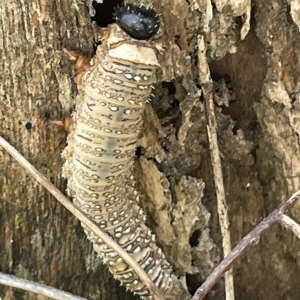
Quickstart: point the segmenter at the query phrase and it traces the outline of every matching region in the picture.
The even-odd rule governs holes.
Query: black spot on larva
[[[160,22],[158,16],[154,10],[143,6],[129,4],[122,7],[117,10],[115,15],[116,17],[116,22],[121,29],[122,29],[129,35],[133,38],[139,40],[146,40],[150,38],[156,34],[160,26]]]
[[[32,129],[32,124],[29,122],[28,121],[25,125],[25,128],[28,130]]]

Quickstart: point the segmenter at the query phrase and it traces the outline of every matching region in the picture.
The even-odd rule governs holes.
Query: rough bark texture
[[[219,145],[222,157],[224,181],[229,209],[233,246],[262,219],[299,188],[300,165],[299,160],[299,76],[300,34],[296,1],[266,0],[251,1],[252,10],[250,23],[250,1],[219,0],[211,1],[202,0],[192,1],[158,0],[153,2],[154,7],[161,16],[163,34],[161,40],[164,49],[159,56],[162,68],[158,73],[154,99],[146,112],[144,130],[139,143],[141,156],[137,158],[135,172],[143,198],[142,204],[149,215],[148,225],[157,233],[159,242],[178,275],[187,275],[187,284],[192,292],[201,283],[222,257],[221,241],[216,210],[216,203],[206,130],[205,114],[198,82],[196,48],[197,34],[203,34],[206,40],[212,76],[215,86],[216,115],[218,124]],[[93,32],[87,9],[82,1],[61,0],[47,1],[4,0],[0,5],[0,62],[1,66],[0,95],[0,134],[9,141],[54,184],[64,192],[66,183],[59,177],[62,164],[60,153],[65,146],[66,134],[50,126],[47,121],[68,116],[71,112],[76,91],[72,68],[62,57],[61,46],[80,51],[89,56],[93,56]],[[6,152],[0,148],[0,271],[41,282],[92,299],[137,299],[118,285],[96,257],[79,224],[72,216],[31,179]],[[299,241],[290,233],[277,227],[270,230],[234,267],[236,299],[298,299],[300,294]],[[28,293],[0,287],[0,296],[4,299],[41,299]],[[207,298],[212,299],[223,299],[222,281]],[[300,220],[299,204],[291,213],[294,218]],[[139,1],[145,5],[153,1]]]
[[[66,133],[48,125],[48,121],[70,115],[73,110],[73,100],[76,92],[73,68],[62,56],[62,47],[80,51],[89,56],[93,55],[93,40],[90,19],[84,3],[66,0],[52,1],[1,1],[0,35],[1,47],[1,90],[0,129],[1,135],[9,141],[38,169],[54,184],[64,192],[66,185],[60,177],[62,162],[60,154],[65,145]],[[0,180],[0,218],[1,222],[0,233],[0,271],[30,279],[56,287],[93,299],[132,299],[132,295],[126,293],[112,277],[93,252],[91,244],[87,241],[79,223],[42,188],[37,185],[8,154],[1,149],[0,162],[1,175]],[[4,299],[38,299],[32,294],[1,287],[0,297]]]

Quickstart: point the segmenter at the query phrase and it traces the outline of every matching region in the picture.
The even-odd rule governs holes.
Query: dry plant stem
[[[283,214],[280,219],[280,225],[292,231],[295,235],[296,236],[300,239],[300,225],[293,220],[289,217]]]
[[[127,253],[103,231],[101,231],[99,227],[91,221],[79,210],[52,184],[27,161],[21,154],[4,139],[0,135],[0,145],[7,151],[26,169],[28,173],[32,176],[45,188],[66,208],[78,219],[92,232],[106,243],[106,245],[112,249],[122,257],[127,263],[136,273],[144,283],[151,293],[155,300],[164,300],[164,298],[161,294],[159,290],[149,278],[143,269],[133,260],[131,256]]]
[[[198,36],[198,51],[199,65],[198,63],[200,82],[205,103],[206,115],[208,126],[207,124],[208,141],[209,139],[211,161],[214,175],[214,180],[216,192],[219,221],[221,230],[222,239],[223,254],[225,258],[231,251],[231,241],[228,216],[227,209],[223,179],[217,136],[217,125],[214,112],[213,93],[213,82],[212,82],[206,56],[206,50],[203,36]],[[234,300],[234,286],[232,270],[231,268],[225,275],[225,284],[226,300]]]
[[[275,224],[279,223],[290,229],[299,237],[299,224],[294,223],[298,226],[294,227],[289,225],[295,222],[283,214],[286,210],[294,205],[300,198],[300,190],[291,196],[291,198],[282,204],[274,211],[270,214],[239,242],[239,243],[230,253],[213,271],[207,278],[204,283],[200,286],[194,295],[190,300],[202,300],[205,296],[226,271],[231,267],[234,261],[238,258],[245,252],[247,248],[258,243],[262,234]],[[297,228],[296,232],[298,232],[297,235],[293,228]]]
[[[48,298],[60,300],[88,300],[85,298],[79,297],[63,291],[41,284],[26,280],[10,275],[5,274],[0,272],[0,284],[21,289],[41,295],[47,296]]]

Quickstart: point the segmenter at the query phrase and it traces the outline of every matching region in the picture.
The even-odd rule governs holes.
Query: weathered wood
[[[66,143],[66,133],[48,125],[48,120],[57,119],[70,115],[73,109],[73,102],[76,91],[72,67],[62,56],[62,46],[82,52],[89,57],[93,54],[93,38],[90,20],[84,3],[66,0],[58,1],[14,1],[5,1],[0,4],[1,13],[0,24],[1,57],[0,61],[1,67],[0,134],[14,146],[53,183],[64,192],[67,183],[60,176],[62,161],[60,154]],[[90,299],[98,299],[101,294],[102,299],[133,299],[132,295],[119,288],[117,283],[95,255],[78,222],[42,188],[24,172],[10,156],[1,149],[0,160],[1,175],[0,180],[0,223],[0,269],[4,272],[63,289]],[[0,295],[3,299],[36,299],[36,296],[20,291],[2,287]]]

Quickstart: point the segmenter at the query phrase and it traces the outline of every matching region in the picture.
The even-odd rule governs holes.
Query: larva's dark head
[[[157,33],[159,29],[160,23],[157,13],[152,9],[141,6],[130,4],[122,7],[117,10],[115,15],[116,17],[116,22],[120,28],[133,38],[139,40],[145,40],[149,39]]]

